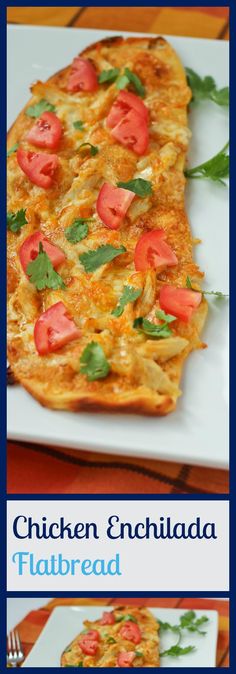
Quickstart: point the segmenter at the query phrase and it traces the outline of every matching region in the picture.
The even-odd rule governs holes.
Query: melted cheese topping
[[[71,644],[64,651],[61,658],[61,667],[73,666],[92,667],[118,667],[117,660],[120,653],[134,653],[135,656],[132,665],[138,667],[160,667],[159,654],[159,626],[156,620],[149,610],[145,608],[140,608],[118,607],[112,612],[116,621],[113,625],[101,625],[99,621],[84,621],[85,630],[95,630],[99,632],[99,645],[95,656],[85,655],[80,646],[80,637],[84,636],[83,632],[75,638]],[[123,638],[120,633],[121,628],[125,623],[123,619],[127,617],[133,619],[134,623],[138,625],[141,633],[141,641],[136,646],[133,642]]]
[[[106,117],[118,93],[115,84],[100,85],[97,92],[68,94],[67,89],[69,67],[45,83],[38,82],[32,88],[32,105],[44,98],[56,107],[56,113],[63,125],[63,136],[58,150],[59,164],[52,189],[45,190],[31,183],[18,166],[15,153],[8,158],[8,210],[13,212],[26,207],[27,223],[18,234],[8,233],[9,329],[9,360],[17,379],[43,403],[51,407],[77,409],[84,406],[107,407],[162,414],[172,410],[180,393],[179,382],[183,361],[190,350],[200,346],[199,335],[207,312],[204,299],[188,325],[176,320],[173,326],[173,337],[153,342],[133,328],[134,318],[141,315],[152,319],[159,306],[159,288],[165,283],[184,287],[188,274],[196,283],[203,277],[192,257],[193,243],[184,207],[185,180],[183,170],[190,134],[187,124],[186,106],[191,95],[186,83],[185,73],[173,49],[162,38],[152,39],[119,39],[103,41],[85,51],[85,57],[91,59],[98,73],[105,69],[127,66],[140,77],[146,88],[145,104],[149,111],[149,149],[142,158],[115,141],[106,125]],[[47,290],[38,292],[26,277],[21,267],[18,252],[21,245],[28,236],[39,229],[55,244],[65,252],[66,260],[58,270],[66,286],[65,290]],[[96,198],[105,180],[114,185],[119,181],[127,181],[139,177],[152,181],[153,195],[145,199],[135,198],[119,230],[106,229],[96,211]],[[41,313],[59,300],[63,301],[83,336],[49,356],[38,356],[33,335],[35,322]],[[178,264],[159,273],[154,271],[136,272],[134,265],[134,249],[141,234],[155,228],[165,230],[167,242],[177,255]],[[112,368],[106,379],[90,382],[79,371],[80,354],[90,341],[100,342]],[[95,249],[103,244],[111,244],[116,247],[125,246],[128,252],[87,275],[79,259],[79,254]],[[23,111],[9,134],[9,148],[18,141],[23,148],[35,151],[35,147],[27,143],[26,134],[34,123]],[[92,217],[87,238],[74,245],[65,238],[65,229],[78,217]],[[118,319],[111,314],[121,296],[125,282],[142,290],[139,300],[126,306],[123,314]],[[86,141],[99,147],[98,155],[92,157],[86,152],[78,152],[79,146]],[[72,123],[83,120],[84,130],[75,130]]]

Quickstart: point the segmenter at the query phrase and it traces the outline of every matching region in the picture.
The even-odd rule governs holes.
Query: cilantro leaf
[[[98,379],[105,378],[108,374],[110,370],[110,367],[105,355],[103,349],[98,342],[91,341],[85,348],[80,358],[80,372],[86,375],[89,381],[94,381]]]
[[[28,107],[25,113],[27,116],[31,117],[36,118],[43,114],[45,111],[55,112],[56,109],[54,105],[50,104],[46,99],[42,99],[34,105]]]
[[[19,146],[19,143],[15,143],[7,152],[7,157],[11,156],[14,152],[15,153]]]
[[[143,653],[139,651],[135,651],[135,656],[138,657],[143,657]]]
[[[73,125],[76,130],[83,130],[84,128],[84,122],[80,120],[78,120],[74,122]]]
[[[128,303],[133,302],[139,297],[141,293],[141,289],[137,289],[137,290],[133,287],[129,285],[125,285],[123,291],[123,292],[117,305],[111,312],[113,316],[119,317],[122,315],[125,307]]]
[[[27,224],[27,220],[25,215],[26,211],[26,209],[21,209],[14,213],[10,211],[7,214],[7,229],[15,233],[19,232],[24,225]]]
[[[163,657],[165,656],[178,657],[189,653],[195,651],[195,647],[191,645],[183,648],[178,645],[175,645],[165,651],[160,653],[160,656]]]
[[[201,294],[205,296],[206,295],[211,295],[215,296],[219,299],[222,299],[227,298],[230,296],[227,294],[225,294],[220,291],[208,291],[200,290]],[[192,286],[191,280],[189,276],[187,276],[186,279],[186,287],[196,292],[200,292]]]
[[[116,83],[116,88],[119,90],[121,90],[127,87],[129,83],[129,78],[125,75],[120,75],[117,80]]]
[[[46,288],[56,289],[60,288],[64,289],[66,287],[61,277],[54,269],[50,259],[46,252],[43,249],[42,243],[40,241],[39,246],[39,252],[36,258],[31,262],[27,266],[26,272],[29,277],[30,282],[35,284],[37,290],[42,290]]]
[[[126,88],[129,84],[131,84],[135,90],[135,92],[143,98],[145,95],[145,88],[142,83],[139,77],[134,73],[127,67],[124,70],[124,74],[123,74],[119,77],[118,78],[116,82],[116,86],[118,89],[122,89]]]
[[[85,238],[88,234],[89,230],[88,225],[87,223],[91,221],[90,219],[86,218],[79,218],[74,220],[70,226],[66,228],[65,232],[65,236],[68,241],[73,244],[75,244],[79,242]]]
[[[156,317],[162,320],[166,323],[171,323],[176,320],[176,317],[172,315],[168,314],[166,314],[164,310],[157,310],[156,313]]]
[[[117,256],[126,252],[126,248],[122,245],[120,248],[116,248],[109,244],[103,245],[94,250],[89,251],[80,255],[79,258],[86,272],[92,272],[101,266],[113,260]]]
[[[188,83],[192,91],[192,102],[193,102],[205,99],[209,99],[222,106],[229,106],[229,87],[225,87],[221,89],[217,89],[216,83],[213,77],[209,76],[202,78],[194,71],[190,68],[186,68],[186,71]]]
[[[111,643],[112,644],[116,643],[116,641],[111,635],[109,638],[108,636],[107,643]]]
[[[118,181],[117,186],[131,191],[143,198],[148,196],[152,194],[152,185],[150,181],[145,180],[141,178],[137,178],[126,182],[119,182]]]
[[[113,69],[103,70],[100,74],[98,80],[100,84],[102,84],[108,82],[114,82],[117,78],[120,72],[120,69],[118,68],[111,68]]]
[[[179,632],[179,626],[177,625],[171,625],[171,624],[167,622],[162,622],[159,618],[157,621],[160,627],[160,630],[164,631],[168,631],[169,630],[175,632]]]
[[[116,621],[117,622],[126,621],[130,621],[136,623],[137,623],[137,619],[133,616],[130,614],[127,614],[123,615],[119,615],[115,617]]]
[[[191,169],[186,169],[184,172],[186,177],[195,179],[204,178],[210,179],[216,182],[218,182],[224,185],[226,184],[223,180],[223,178],[227,178],[229,175],[229,154],[225,151],[228,149],[229,143],[227,143],[222,150],[209,160]]]
[[[150,338],[157,339],[166,338],[172,335],[172,331],[167,322],[171,322],[170,319],[161,324],[156,324],[151,322],[147,319],[143,317],[139,317],[134,320],[133,327],[138,329],[141,333],[142,332]],[[176,320],[176,318],[172,316],[172,320]]]
[[[95,146],[88,142],[81,144],[78,149],[78,151],[81,151],[81,149],[86,149],[86,148],[90,149],[90,152],[91,156],[95,156],[99,151],[99,148],[96,146]]]

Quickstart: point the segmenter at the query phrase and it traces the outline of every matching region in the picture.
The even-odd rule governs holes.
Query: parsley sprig
[[[103,70],[100,74],[98,80],[100,84],[107,83],[112,83],[116,80],[119,75],[120,71],[119,68],[111,68],[113,69]]]
[[[223,293],[220,291],[206,291],[200,290],[201,294],[205,296],[206,295],[210,295],[214,296],[219,299],[223,299],[228,298],[228,295]],[[198,292],[192,285],[191,279],[188,275],[186,278],[186,287],[193,290],[194,291]]]
[[[15,153],[19,146],[19,143],[15,143],[7,152],[7,157],[8,157]]]
[[[94,271],[101,266],[111,261],[118,256],[126,252],[126,248],[122,245],[120,248],[116,248],[109,244],[103,245],[94,250],[91,250],[85,253],[82,253],[79,257],[80,261],[84,267],[85,271],[89,273]]]
[[[133,327],[137,329],[144,334],[150,338],[153,339],[167,338],[173,334],[169,324],[176,320],[176,317],[168,314],[161,310],[157,310],[156,313],[156,317],[164,322],[157,324],[153,323],[147,319],[143,317],[139,317],[135,319],[133,323]]]
[[[91,219],[87,218],[77,218],[79,219],[74,219],[71,225],[65,229],[65,236],[68,241],[73,244],[75,244],[87,237],[89,231],[88,222],[91,222]]]
[[[122,294],[116,307],[112,310],[111,314],[119,318],[123,313],[124,309],[127,304],[133,302],[139,297],[141,293],[141,289],[136,289],[133,287],[129,285],[125,285]]]
[[[124,70],[124,74],[121,74],[116,81],[116,88],[120,90],[125,88],[130,85],[140,97],[144,98],[146,91],[145,93],[145,88],[142,83],[139,77],[134,73],[127,67]]]
[[[81,144],[78,149],[79,153],[82,150],[89,150],[91,156],[95,156],[99,151],[99,148],[96,146],[95,146],[88,142],[84,142],[86,143]]]
[[[214,78],[210,76],[206,76],[202,78],[193,70],[190,68],[186,68],[186,71],[188,83],[192,91],[192,102],[196,102],[205,99],[209,99],[221,106],[229,106],[229,87],[225,87],[221,89],[218,89]]]
[[[152,195],[152,185],[150,181],[145,180],[141,178],[137,178],[126,182],[121,182],[121,181],[117,183],[117,187],[123,188],[129,190],[133,192],[138,196],[142,198]]]
[[[190,610],[185,613],[180,617],[180,622],[176,625],[172,625],[167,622],[163,622],[158,619],[158,622],[160,627],[160,631],[170,631],[176,634],[178,638],[176,643],[168,649],[160,653],[161,658],[167,656],[174,657],[178,657],[182,655],[185,655],[195,650],[195,646],[191,645],[182,648],[181,643],[182,639],[184,630],[204,636],[206,632],[199,629],[208,622],[208,618],[204,615],[199,618],[197,618],[195,611]]]
[[[190,169],[186,169],[184,172],[187,178],[195,179],[199,179],[206,178],[224,185],[226,184],[222,178],[229,178],[229,155],[227,151],[229,146],[229,142],[227,142],[225,146],[213,157],[207,161],[197,166]]]
[[[42,243],[40,241],[39,246],[39,252],[36,258],[31,262],[27,266],[26,272],[29,277],[30,282],[34,284],[38,290],[42,290],[46,288],[55,289],[65,289],[65,285],[61,277],[54,269],[50,259],[46,252],[44,251]]]
[[[34,105],[28,107],[26,110],[25,114],[30,117],[35,118],[39,117],[41,115],[46,111],[55,112],[56,109],[55,106],[50,103],[45,99],[42,99]]]
[[[7,214],[7,229],[14,233],[18,233],[25,224],[27,224],[27,220],[25,215],[26,213],[26,209],[21,209],[16,212],[9,211]]]
[[[85,348],[80,358],[80,372],[86,375],[89,381],[94,381],[98,379],[102,379],[106,377],[110,371],[110,367],[102,347],[98,342],[91,341]]]

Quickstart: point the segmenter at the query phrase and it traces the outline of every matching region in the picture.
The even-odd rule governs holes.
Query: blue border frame
[[[28,596],[47,597],[51,593],[6,593],[6,548],[5,525],[2,525],[2,545],[0,559],[0,576],[3,580],[0,595],[3,621],[1,621],[0,636],[2,646],[0,650],[0,671],[7,671],[5,663],[5,638],[6,632],[5,605],[6,597],[17,597]],[[229,597],[231,601],[230,616],[230,648],[231,660],[229,671],[235,671],[236,659],[236,613],[235,600],[236,596],[235,581],[235,573],[231,572],[230,583],[230,593],[218,593],[188,592],[187,597],[208,596]],[[235,567],[235,547],[233,526],[236,516],[236,501],[234,486],[236,460],[233,450],[235,435],[235,428],[233,416],[231,414],[230,427],[230,441],[231,445],[230,458],[230,496],[231,516],[230,533],[231,537],[230,560],[231,570]],[[120,494],[112,496],[113,500],[228,500],[228,495],[184,495],[127,495]],[[6,7],[18,6],[18,3],[4,0],[0,4],[0,61],[2,65],[2,104],[6,98],[6,75],[5,70],[6,34],[5,28],[6,20]],[[209,0],[205,3],[199,2],[197,6],[230,7],[230,25],[233,38],[230,44],[231,63],[236,63],[236,47],[235,43],[236,27],[236,8],[234,0],[226,2],[213,2]],[[6,322],[5,317],[5,312],[2,312],[0,327],[1,346],[0,355],[0,390],[5,391]],[[3,450],[0,477],[1,501],[1,522],[6,522],[6,458]],[[47,500],[110,500],[112,495],[59,495],[46,495]],[[231,123],[235,116],[235,94],[232,88],[235,73],[231,72],[231,107],[230,111],[231,147],[235,148],[235,126]],[[2,447],[4,447],[6,435],[6,403],[5,396],[1,396],[0,415]],[[4,158],[6,151],[5,142],[6,118],[5,111],[1,110],[0,119],[0,132],[1,156]],[[136,592],[138,593],[122,593],[123,596],[155,597],[186,596],[186,593],[148,593]],[[4,256],[2,256],[2,282],[0,286],[1,306],[5,307],[5,277],[6,270]],[[6,199],[6,177],[5,158],[3,160],[0,187],[3,204]],[[8,495],[8,500],[45,500],[45,495],[21,495]],[[65,3],[58,2],[42,3],[22,2],[22,6],[36,7],[40,6],[63,7]],[[232,394],[235,369],[235,356],[232,349],[231,358],[231,379],[230,384],[231,400],[235,400]],[[170,7],[187,7],[196,6],[195,2],[183,1],[179,3],[171,2]],[[81,596],[102,597],[110,596],[111,592],[89,593],[80,593]],[[142,2],[137,2],[131,3],[113,2],[110,6],[144,6]],[[235,231],[232,226],[230,241],[231,250],[235,251]],[[232,155],[230,162],[231,166],[231,184],[234,184],[234,165],[235,159]],[[230,214],[232,219],[234,213],[233,190],[231,190],[230,199]],[[0,232],[2,246],[5,251],[5,232],[2,226]],[[230,279],[232,291],[234,288],[235,278],[230,264]],[[54,593],[55,596],[76,596],[77,593]],[[29,671],[43,672],[52,670],[43,668],[30,668]],[[231,320],[230,331],[230,340],[234,336],[233,329],[235,321]],[[106,2],[93,2],[93,7],[105,6]],[[194,668],[198,672],[208,671],[208,668]],[[149,1],[147,6],[156,6],[156,2]],[[166,7],[168,3],[160,2],[157,6]],[[90,7],[90,3],[81,3],[81,7]],[[60,667],[53,670],[60,673]],[[120,594],[113,592],[114,597]],[[76,6],[72,2],[69,6]]]

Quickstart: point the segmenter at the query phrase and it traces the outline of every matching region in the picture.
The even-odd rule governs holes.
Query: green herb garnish
[[[15,153],[19,146],[19,143],[15,143],[7,152],[7,157],[11,156],[14,152]]]
[[[229,295],[225,294],[220,291],[205,291],[201,290],[199,291],[195,289],[192,285],[191,280],[189,276],[187,276],[186,279],[186,287],[196,292],[201,292],[202,295],[211,295],[215,296],[219,299],[223,299],[229,297]]]
[[[116,186],[129,190],[133,192],[137,195],[143,198],[151,195],[152,193],[152,185],[150,181],[145,180],[141,178],[136,179],[125,182],[118,182]]]
[[[116,641],[111,635],[107,640],[107,643],[113,644],[117,642]]]
[[[90,151],[91,156],[95,156],[99,151],[99,148],[96,146],[95,146],[88,142],[81,144],[78,149],[78,151],[81,151],[83,149],[87,149],[87,147]]]
[[[41,242],[39,244],[39,252],[36,258],[31,262],[27,266],[26,272],[29,277],[30,282],[34,284],[38,290],[42,290],[46,288],[54,289],[58,289],[60,288],[65,289],[65,285],[61,277],[54,269],[50,259],[46,252],[43,250],[43,246]]]
[[[89,381],[94,381],[98,379],[102,379],[106,377],[110,371],[110,367],[102,347],[98,343],[93,341],[88,344],[85,348],[81,356],[80,361],[80,372],[86,375]]]
[[[98,80],[100,84],[106,83],[109,82],[111,83],[115,81],[117,78],[120,72],[119,68],[111,68],[113,69],[103,70],[100,74]]]
[[[55,112],[56,109],[54,105],[50,104],[46,99],[42,99],[34,105],[28,107],[25,113],[27,116],[31,117],[36,118],[43,114],[45,111]]]
[[[101,266],[111,261],[118,256],[126,252],[126,248],[122,245],[120,248],[116,248],[109,244],[105,245],[102,245],[95,250],[91,250],[87,252],[80,255],[79,258],[86,272],[92,272]]]
[[[73,124],[73,125],[76,130],[81,130],[81,132],[84,128],[84,122],[80,120],[76,121]]]
[[[116,308],[111,311],[112,315],[119,317],[122,315],[125,307],[128,303],[133,302],[139,297],[141,293],[141,289],[136,290],[133,286],[125,285],[123,291],[123,292],[117,305]]]
[[[158,621],[161,631],[166,631],[170,630],[174,633],[178,634],[178,638],[177,643],[168,649],[160,653],[161,657],[167,656],[176,657],[182,656],[194,651],[196,646],[190,645],[186,647],[181,647],[181,642],[183,634],[183,630],[187,630],[191,632],[196,632],[203,636],[207,633],[200,630],[201,625],[205,624],[208,620],[207,616],[202,616],[199,618],[196,617],[196,612],[191,610],[184,613],[180,618],[180,622],[176,625],[171,625],[170,623],[159,620]]]
[[[192,91],[192,102],[194,102],[205,99],[209,99],[221,106],[229,106],[229,87],[225,87],[221,89],[217,89],[215,81],[212,76],[206,76],[202,78],[194,71],[190,68],[186,68],[187,77],[188,83]]]
[[[65,236],[68,241],[73,244],[75,244],[87,237],[89,231],[88,222],[91,222],[91,219],[87,218],[79,218],[74,220],[70,226],[66,228],[65,232]]]
[[[168,656],[176,657],[187,654],[194,651],[196,647],[192,646],[188,646],[184,648],[176,644],[167,650],[160,653],[160,655],[161,657]]]
[[[156,317],[164,321],[162,324],[156,324],[151,322],[147,319],[143,317],[139,317],[134,320],[133,327],[137,329],[146,335],[150,338],[155,339],[166,338],[172,335],[172,331],[168,324],[176,320],[176,317],[166,314],[162,311],[156,311]]]
[[[144,98],[145,94],[145,89],[139,77],[128,68],[126,67],[124,70],[124,74],[123,74],[119,77],[118,78],[116,82],[116,86],[118,89],[122,89],[126,88],[129,84],[131,84],[135,90],[137,94]]]
[[[184,172],[186,177],[193,179],[207,178],[220,183],[224,185],[226,184],[223,179],[229,177],[229,154],[225,151],[228,149],[229,143],[227,143],[222,150],[209,160],[191,169],[186,169]]]
[[[15,233],[19,232],[24,225],[27,224],[27,220],[25,215],[26,211],[26,209],[21,209],[14,213],[10,211],[7,214],[7,229]]]
[[[139,651],[135,651],[135,656],[138,657],[143,657],[143,653]]]

